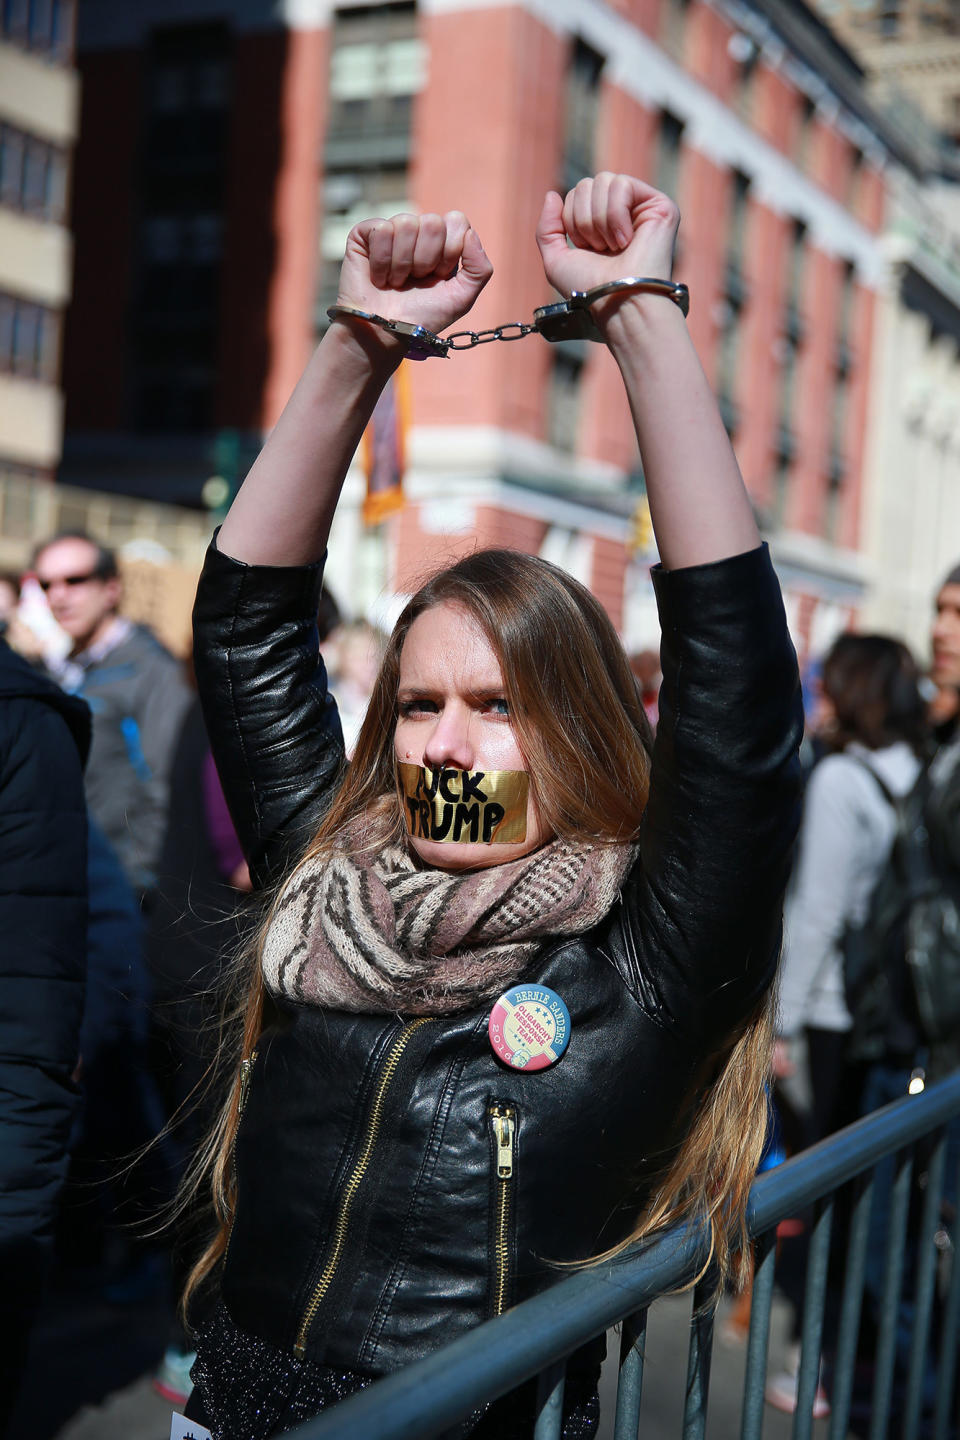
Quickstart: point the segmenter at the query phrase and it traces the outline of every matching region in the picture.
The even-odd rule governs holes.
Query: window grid
[[[56,383],[59,371],[61,312],[16,296],[0,293],[0,374],[9,374],[50,384]]]
[[[55,223],[62,223],[65,217],[68,158],[66,152],[48,142],[29,135],[8,124],[1,124],[0,129],[0,203],[23,213]]]
[[[330,67],[329,136],[357,138],[385,133],[410,132],[413,98],[422,88],[425,77],[425,47],[418,34],[416,10],[412,4],[371,6],[338,12],[334,20]]]
[[[547,438],[549,443],[563,453],[572,454],[576,452],[581,400],[581,383],[583,371],[583,362],[580,356],[565,349],[555,349],[553,356],[547,402]]]
[[[678,193],[678,185],[684,125],[680,119],[667,110],[661,111],[658,141],[656,173],[656,188],[676,200]]]
[[[76,0],[0,0],[0,38],[58,63],[70,63],[73,54],[76,17]]]
[[[604,58],[578,37],[574,41],[567,72],[564,153],[564,189],[569,188],[583,177],[592,174],[596,168],[595,162],[596,136]]]

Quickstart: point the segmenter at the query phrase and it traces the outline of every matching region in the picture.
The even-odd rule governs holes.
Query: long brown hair
[[[388,643],[351,764],[332,805],[300,863],[328,856],[342,839],[345,825],[361,813],[395,825],[397,838],[404,827],[395,784],[394,734],[401,651],[410,626],[429,608],[443,604],[458,606],[482,629],[499,661],[514,730],[525,760],[540,817],[556,836],[617,845],[635,840],[648,798],[651,732],[626,655],[603,607],[583,585],[547,561],[509,550],[477,551],[428,579],[405,607]],[[734,1251],[741,1242],[746,1194],[757,1165],[765,1124],[764,1083],[768,1074],[771,1037],[768,1007],[762,1008],[730,1041],[704,1098],[695,1106],[688,1134],[628,1242],[694,1214],[713,1221],[714,1257],[722,1275],[735,1268]],[[213,1133],[186,1181],[194,1190],[209,1173],[219,1231],[189,1277],[184,1305],[224,1254],[236,1200],[231,1155],[241,1107],[239,1077]],[[246,997],[237,1012],[240,1059],[250,1058],[262,1030],[266,998],[258,962],[273,910],[269,912],[247,957]]]
[[[825,656],[822,669],[822,688],[834,707],[835,723],[823,737],[832,750],[842,750],[854,740],[871,749],[879,749],[904,740],[920,755],[929,734],[926,703],[921,693],[919,668],[909,649],[901,641],[887,635],[847,633],[839,636]]]

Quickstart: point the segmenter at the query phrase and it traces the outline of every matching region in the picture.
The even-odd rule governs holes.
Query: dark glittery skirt
[[[196,1333],[197,1359],[190,1374],[196,1390],[188,1413],[209,1429],[216,1440],[262,1440],[289,1431],[380,1378],[305,1361],[237,1328],[221,1301]],[[497,1401],[448,1433],[448,1440],[532,1440],[536,1389],[532,1382]],[[571,1363],[565,1389],[562,1440],[592,1440],[599,1424],[598,1365],[580,1373]]]

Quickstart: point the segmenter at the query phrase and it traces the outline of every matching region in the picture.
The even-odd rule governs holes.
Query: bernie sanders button
[[[496,1055],[513,1068],[529,1071],[541,1070],[555,1063],[562,1056],[569,1042],[571,1026],[569,1011],[560,996],[546,987],[532,985],[510,988],[496,1003],[489,1018],[488,1031],[491,1045]]]

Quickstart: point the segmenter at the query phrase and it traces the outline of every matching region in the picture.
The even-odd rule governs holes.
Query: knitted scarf
[[[390,842],[378,847],[358,826],[332,858],[303,862],[280,894],[266,937],[262,961],[265,984],[274,995],[301,1003],[349,1011],[437,1015],[469,1010],[495,999],[520,978],[551,938],[582,934],[599,922],[611,907],[636,857],[637,847],[556,840],[528,855],[484,870],[458,873],[420,867],[403,843]]]

